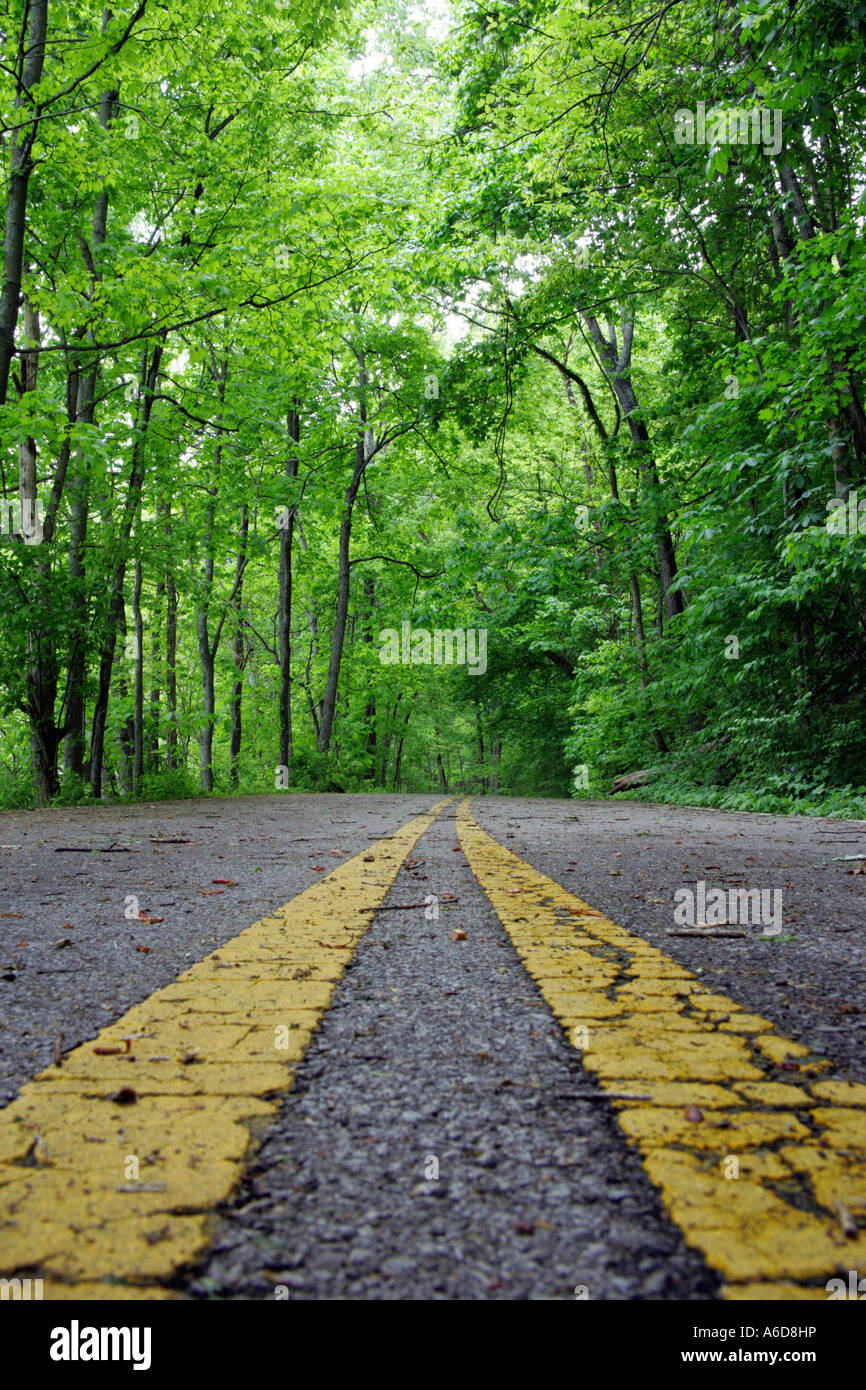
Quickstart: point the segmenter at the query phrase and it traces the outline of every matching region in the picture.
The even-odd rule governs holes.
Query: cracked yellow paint
[[[709,1263],[724,1275],[726,1299],[827,1299],[826,1280],[866,1266],[866,1229],[846,1237],[836,1204],[866,1223],[866,1086],[817,1079],[831,1064],[778,1032],[769,1021],[742,1009],[732,998],[708,991],[693,974],[636,935],[618,926],[486,834],[470,816],[466,800],[458,806],[458,837],[473,871],[549,1005],[610,1098],[622,1129],[638,1150],[670,1216]]]
[[[285,1091],[342,973],[415,843],[447,804],[445,800],[342,864],[273,914],[252,925],[70,1053],[60,1066],[43,1070],[0,1115],[0,1275],[44,1277],[44,1298],[171,1298],[174,1292],[163,1287],[179,1268],[204,1254],[210,1236],[213,1208],[230,1194],[259,1128],[276,1109],[266,1098]]]

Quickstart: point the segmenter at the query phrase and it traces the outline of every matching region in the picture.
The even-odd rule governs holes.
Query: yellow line
[[[411,849],[448,802],[444,801],[339,866],[276,912],[249,927],[128,1012],[122,1018],[23,1087],[19,1097],[0,1113],[0,1276],[43,1276],[45,1298],[172,1298],[159,1284],[206,1250],[212,1224],[211,1210],[228,1196],[255,1141],[254,1132],[277,1107],[262,1098],[285,1090],[348,962]]]
[[[646,1172],[661,1191],[665,1208],[687,1238],[726,1279],[724,1295],[734,1299],[828,1299],[827,1280],[866,1268],[866,1232],[845,1236],[853,1217],[866,1222],[866,1086],[819,1080],[830,1063],[778,1033],[767,1019],[744,1011],[733,999],[709,991],[697,977],[638,936],[615,924],[487,835],[470,816],[466,800],[458,806],[458,837],[473,871],[553,1011],[611,1099],[624,1133],[640,1152]]]

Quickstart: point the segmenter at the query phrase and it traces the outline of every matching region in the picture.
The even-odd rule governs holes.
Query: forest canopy
[[[464,0],[351,4],[346,0],[138,0],[109,10],[85,0],[11,0],[0,5],[4,233],[0,336],[0,803],[7,805],[275,790],[437,790],[600,797],[632,773],[631,794],[731,807],[866,814],[866,414],[864,410],[866,3],[774,0]]]

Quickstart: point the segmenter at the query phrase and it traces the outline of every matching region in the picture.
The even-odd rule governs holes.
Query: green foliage
[[[660,10],[645,0],[592,9],[580,0],[527,0],[497,8],[456,0],[446,24],[405,3],[169,1],[132,23],[86,0],[50,8],[44,75],[25,111],[34,138],[10,387],[0,406],[0,490],[10,502],[33,473],[50,526],[42,544],[0,535],[0,805],[86,800],[101,697],[108,688],[102,795],[119,798],[272,793],[281,781],[280,556],[291,517],[291,788],[607,796],[618,773],[650,770],[639,796],[748,809],[859,814],[866,780],[866,534],[829,531],[828,502],[866,486],[864,168],[863,10],[820,1],[744,0],[722,13],[699,0]],[[380,632],[411,628],[485,630],[486,669],[382,662]],[[678,142],[674,113],[699,107],[782,112],[783,146],[771,156],[755,141]],[[10,8],[0,99],[6,130],[24,123],[18,85],[26,6]],[[342,538],[350,520],[346,638],[336,630]],[[340,662],[330,740],[321,736],[333,652]],[[49,787],[30,740],[45,739]],[[68,722],[80,696],[81,750]]]

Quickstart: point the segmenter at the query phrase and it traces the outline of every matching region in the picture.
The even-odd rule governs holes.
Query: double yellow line
[[[229,1195],[281,1092],[286,1090],[340,978],[411,849],[448,803],[444,801],[364,851],[205,958],[30,1082],[0,1115],[0,1276],[42,1275],[45,1298],[140,1299],[176,1297],[167,1285],[178,1270],[203,1255],[212,1236],[214,1207]],[[770,1022],[707,988],[692,973],[531,867],[480,829],[463,801],[458,810],[458,836],[472,870],[545,998],[608,1097],[672,1218],[724,1280],[728,1299],[826,1299],[828,1279],[866,1268],[866,1237],[856,1224],[866,1208],[866,1087],[821,1079],[830,1064],[779,1033]]]

